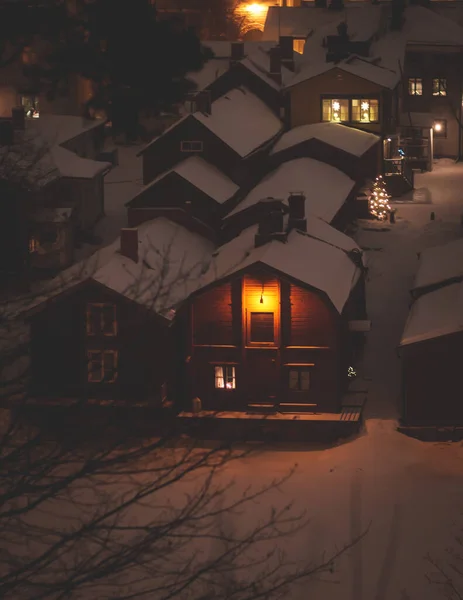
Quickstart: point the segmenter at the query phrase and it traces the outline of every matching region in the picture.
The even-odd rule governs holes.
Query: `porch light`
[[[434,131],[438,132],[442,131],[442,123],[438,122],[435,122],[433,125],[433,127]]]

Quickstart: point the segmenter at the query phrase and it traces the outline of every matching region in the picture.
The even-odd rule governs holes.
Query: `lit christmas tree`
[[[381,175],[379,175],[375,180],[372,192],[369,201],[369,212],[379,220],[386,220],[391,211],[391,207],[389,204],[390,197],[387,191]]]

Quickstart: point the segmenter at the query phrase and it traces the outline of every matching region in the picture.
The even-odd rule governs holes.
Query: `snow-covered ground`
[[[369,250],[368,306],[373,328],[369,334],[365,362],[357,371],[365,380],[360,387],[369,390],[366,411],[366,433],[356,440],[328,449],[265,450],[244,464],[236,464],[230,469],[240,486],[254,485],[285,473],[297,462],[297,472],[283,488],[284,493],[267,497],[256,511],[263,510],[262,504],[279,503],[294,499],[296,507],[305,509],[312,519],[311,526],[291,540],[287,551],[296,559],[320,558],[324,552],[331,552],[370,526],[367,536],[340,560],[337,571],[327,580],[339,583],[312,582],[294,589],[290,600],[434,600],[440,596],[436,587],[429,584],[426,578],[433,570],[423,557],[428,553],[442,559],[463,524],[463,447],[461,443],[423,443],[400,434],[395,430],[400,398],[400,362],[396,350],[408,312],[409,294],[417,264],[417,252],[463,235],[460,220],[463,204],[460,192],[463,182],[463,165],[447,161],[437,161],[434,172],[416,175],[414,194],[393,206],[398,209],[396,225],[387,226],[388,231],[375,231],[371,223],[363,222],[357,241]],[[430,220],[430,212],[435,211],[435,221]]]

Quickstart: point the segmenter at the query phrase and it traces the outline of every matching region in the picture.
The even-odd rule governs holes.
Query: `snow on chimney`
[[[279,40],[279,44],[281,53],[281,64],[290,70],[294,72],[295,66],[294,59],[293,38],[290,36],[280,36]]]
[[[289,211],[288,230],[288,234],[291,230],[295,229],[306,232],[307,230],[307,221],[305,217],[305,204],[306,198],[303,192],[291,192],[288,198]]]
[[[230,65],[232,65],[244,59],[245,54],[244,49],[244,42],[237,41],[239,42],[232,42],[231,44],[231,48]]]
[[[120,254],[132,260],[133,262],[138,263],[139,258],[138,253],[138,228],[122,228],[120,234]]]
[[[270,77],[277,83],[281,85],[282,81],[281,68],[281,50],[279,46],[274,47],[270,48],[269,56],[270,60]]]
[[[284,231],[284,216],[282,210],[271,210],[265,213],[261,218],[258,225],[258,231],[255,237],[255,247],[257,248],[273,240],[286,241],[286,234]]]

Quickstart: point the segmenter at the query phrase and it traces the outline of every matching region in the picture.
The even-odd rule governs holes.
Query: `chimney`
[[[286,234],[284,231],[284,216],[282,210],[272,210],[265,213],[261,218],[258,225],[258,231],[255,237],[255,247],[257,248],[273,240],[286,241]]]
[[[122,228],[120,235],[120,254],[132,260],[133,262],[138,263],[139,258],[138,253],[138,228]]]
[[[280,36],[279,40],[279,44],[281,53],[281,64],[290,70],[294,72],[295,66],[294,61],[293,38],[290,36]]]
[[[245,55],[244,50],[244,42],[237,41],[239,42],[232,42],[231,45],[231,49],[230,66],[231,66],[244,59]]]
[[[295,229],[306,232],[307,230],[307,221],[305,217],[305,204],[306,198],[303,192],[291,192],[288,198],[289,211],[288,230],[288,234],[291,230]]]
[[[281,85],[282,81],[281,72],[281,50],[279,46],[271,47],[270,49],[269,55],[270,59],[270,77],[277,83]]]
[[[25,130],[25,111],[23,106],[12,107],[12,118],[11,118],[14,130]]]
[[[211,115],[211,98],[209,90],[202,90],[196,94],[194,99],[195,101],[195,110],[207,115]]]
[[[0,118],[0,146],[9,146],[13,145],[14,141],[14,132],[12,119],[8,118]]]

